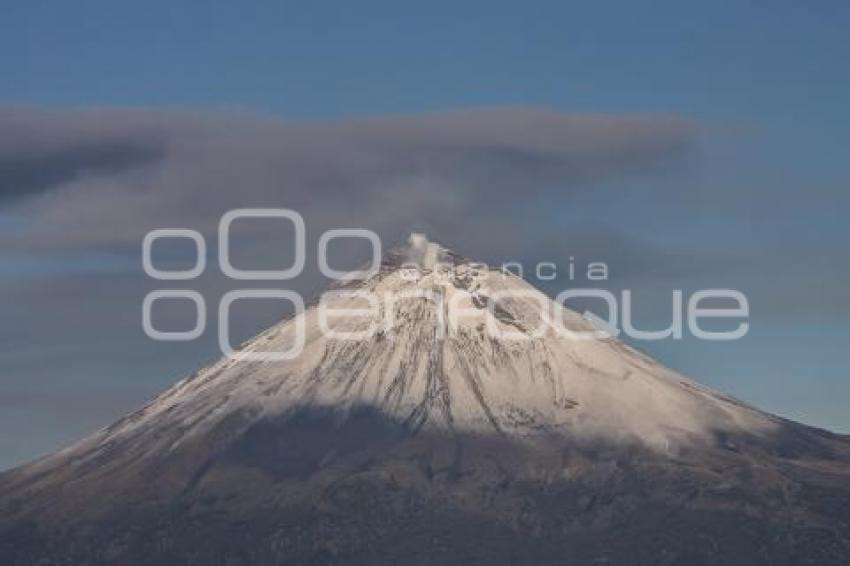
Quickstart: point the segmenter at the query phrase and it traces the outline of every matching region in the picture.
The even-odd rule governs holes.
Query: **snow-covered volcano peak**
[[[691,549],[703,547],[710,563],[788,563],[789,557],[812,556],[811,563],[846,564],[849,535],[830,538],[847,519],[848,440],[779,420],[695,384],[616,340],[591,335],[583,339],[557,332],[558,327],[594,332],[593,326],[517,277],[462,258],[416,234],[407,243],[386,253],[378,272],[327,292],[318,303],[247,342],[237,353],[187,377],[145,407],[72,447],[0,477],[0,562],[11,565],[92,563],[168,563],[334,563],[354,557],[381,564],[462,557],[489,563],[503,555],[511,563],[632,564],[635,556],[704,563]],[[291,359],[270,358],[300,342],[304,347]],[[579,554],[584,549],[620,549],[619,560],[604,554]],[[741,533],[753,533],[749,554],[740,554]],[[474,546],[444,547],[447,535]],[[33,516],[45,521],[42,533],[33,529]],[[223,545],[203,555],[211,540]]]
[[[110,441],[143,427],[181,432],[177,439],[171,431],[153,435],[171,444],[207,433],[235,415],[253,421],[284,418],[308,407],[341,413],[365,407],[409,428],[411,435],[430,428],[455,434],[473,433],[523,438],[553,435],[620,442],[636,442],[663,450],[680,443],[713,440],[719,432],[761,433],[774,427],[773,418],[711,391],[667,369],[617,340],[595,337],[596,328],[579,315],[558,305],[519,277],[464,259],[420,234],[412,234],[407,243],[387,253],[379,273],[352,288],[328,293],[304,312],[278,324],[245,343],[235,358],[223,359],[175,385],[140,412],[102,433]],[[304,347],[291,359],[278,359],[272,354],[289,351],[299,341]]]

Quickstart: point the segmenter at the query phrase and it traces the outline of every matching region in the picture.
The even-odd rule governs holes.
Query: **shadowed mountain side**
[[[665,457],[638,445],[606,445],[553,437],[524,442],[502,436],[419,434],[367,407],[343,413],[308,408],[277,419],[257,421],[238,435],[213,446],[187,446],[177,449],[158,470],[133,470],[140,484],[131,487],[121,453],[104,455],[98,465],[118,475],[69,477],[57,488],[56,477],[45,483],[56,490],[14,485],[28,500],[4,501],[0,555],[3,564],[391,564],[523,563],[546,564],[651,564],[797,564],[817,556],[816,564],[841,564],[850,551],[850,478],[846,471],[850,456],[845,442],[831,434],[793,424],[775,439],[718,436],[718,443]],[[194,469],[180,465],[202,451],[210,456]],[[92,514],[91,498],[99,498],[105,504]],[[69,504],[68,492],[78,496]]]

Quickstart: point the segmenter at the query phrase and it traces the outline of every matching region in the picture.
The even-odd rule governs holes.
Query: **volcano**
[[[325,298],[243,344],[237,352],[183,379],[144,407],[69,448],[0,475],[0,565],[65,565],[486,564],[573,565],[694,564],[850,565],[850,439],[776,417],[704,387],[668,369],[619,340],[599,335],[597,327],[511,274],[471,261],[419,235],[385,254],[378,271],[366,279],[337,285]],[[330,334],[327,313],[358,312],[338,321]],[[373,309],[363,308],[367,296],[381,298]],[[297,357],[280,356],[303,341]]]

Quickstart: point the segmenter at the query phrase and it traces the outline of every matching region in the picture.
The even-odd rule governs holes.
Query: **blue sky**
[[[435,2],[403,5],[399,2],[230,4],[154,2],[140,4],[43,2],[4,4],[0,30],[0,104],[7,109],[88,107],[153,111],[230,111],[268,119],[333,124],[355,116],[404,117],[430,111],[512,106],[538,107],[557,112],[668,115],[699,125],[690,154],[660,172],[593,177],[586,190],[537,193],[522,204],[527,217],[544,226],[534,237],[567,229],[635,241],[684,267],[691,256],[700,276],[654,274],[639,257],[631,275],[620,269],[621,281],[664,279],[654,303],[667,287],[702,284],[741,287],[749,292],[753,314],[751,334],[739,343],[722,345],[686,341],[642,345],[673,367],[769,410],[813,424],[850,432],[850,383],[843,348],[850,337],[847,300],[841,291],[848,278],[848,132],[850,4],[842,2],[658,2],[649,8],[630,2],[561,3]],[[116,417],[214,353],[210,344],[154,346],[143,342],[133,302],[111,332],[117,344],[110,357],[93,361],[91,351],[104,337],[88,332],[37,339],[38,313],[21,288],[52,290],[49,278],[96,276],[102,281],[139,273],[133,255],[116,244],[100,242],[69,249],[0,248],[0,275],[10,287],[0,308],[0,346],[0,431],[30,430],[28,435],[0,433],[0,468],[55,448]],[[67,306],[52,311],[63,331],[97,323],[84,309],[99,308],[97,293],[74,295],[80,310]],[[0,233],[40,225],[25,203],[4,204],[0,194]],[[65,419],[47,392],[90,400]],[[144,287],[128,283],[123,299],[141,300]],[[663,320],[663,310],[649,308],[647,321]],[[497,259],[498,251],[482,246],[481,251]],[[67,378],[58,386],[54,378],[61,371]],[[21,343],[35,343],[35,355]],[[732,258],[747,267],[729,267]]]
[[[198,106],[234,106],[297,117],[325,117],[359,113],[386,113],[485,104],[536,104],[580,110],[649,110],[682,112],[726,120],[769,121],[771,126],[802,128],[801,134],[837,135],[848,90],[844,69],[848,54],[846,27],[849,8],[843,2],[770,2],[654,3],[651,9],[626,2],[540,2],[531,7],[499,2],[431,3],[364,2],[355,4],[270,2],[212,6],[201,2],[153,2],[133,6],[111,2],[89,2],[85,8],[60,2],[6,5],[2,22],[2,94],[5,100],[25,103]]]

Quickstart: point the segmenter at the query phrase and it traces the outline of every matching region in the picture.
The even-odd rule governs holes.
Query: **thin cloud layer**
[[[315,233],[331,226],[368,227],[391,237],[410,226],[439,229],[448,239],[464,234],[479,217],[484,224],[494,218],[507,220],[532,199],[558,198],[622,177],[651,173],[674,164],[687,154],[697,132],[695,124],[677,116],[631,116],[576,114],[525,108],[496,108],[321,122],[287,122],[246,115],[116,110],[48,110],[7,108],[0,111],[0,208],[24,220],[26,229],[0,236],[0,250],[32,252],[71,249],[136,249],[145,232],[163,226],[197,228],[210,235],[222,213],[236,207],[285,207],[300,210]]]

